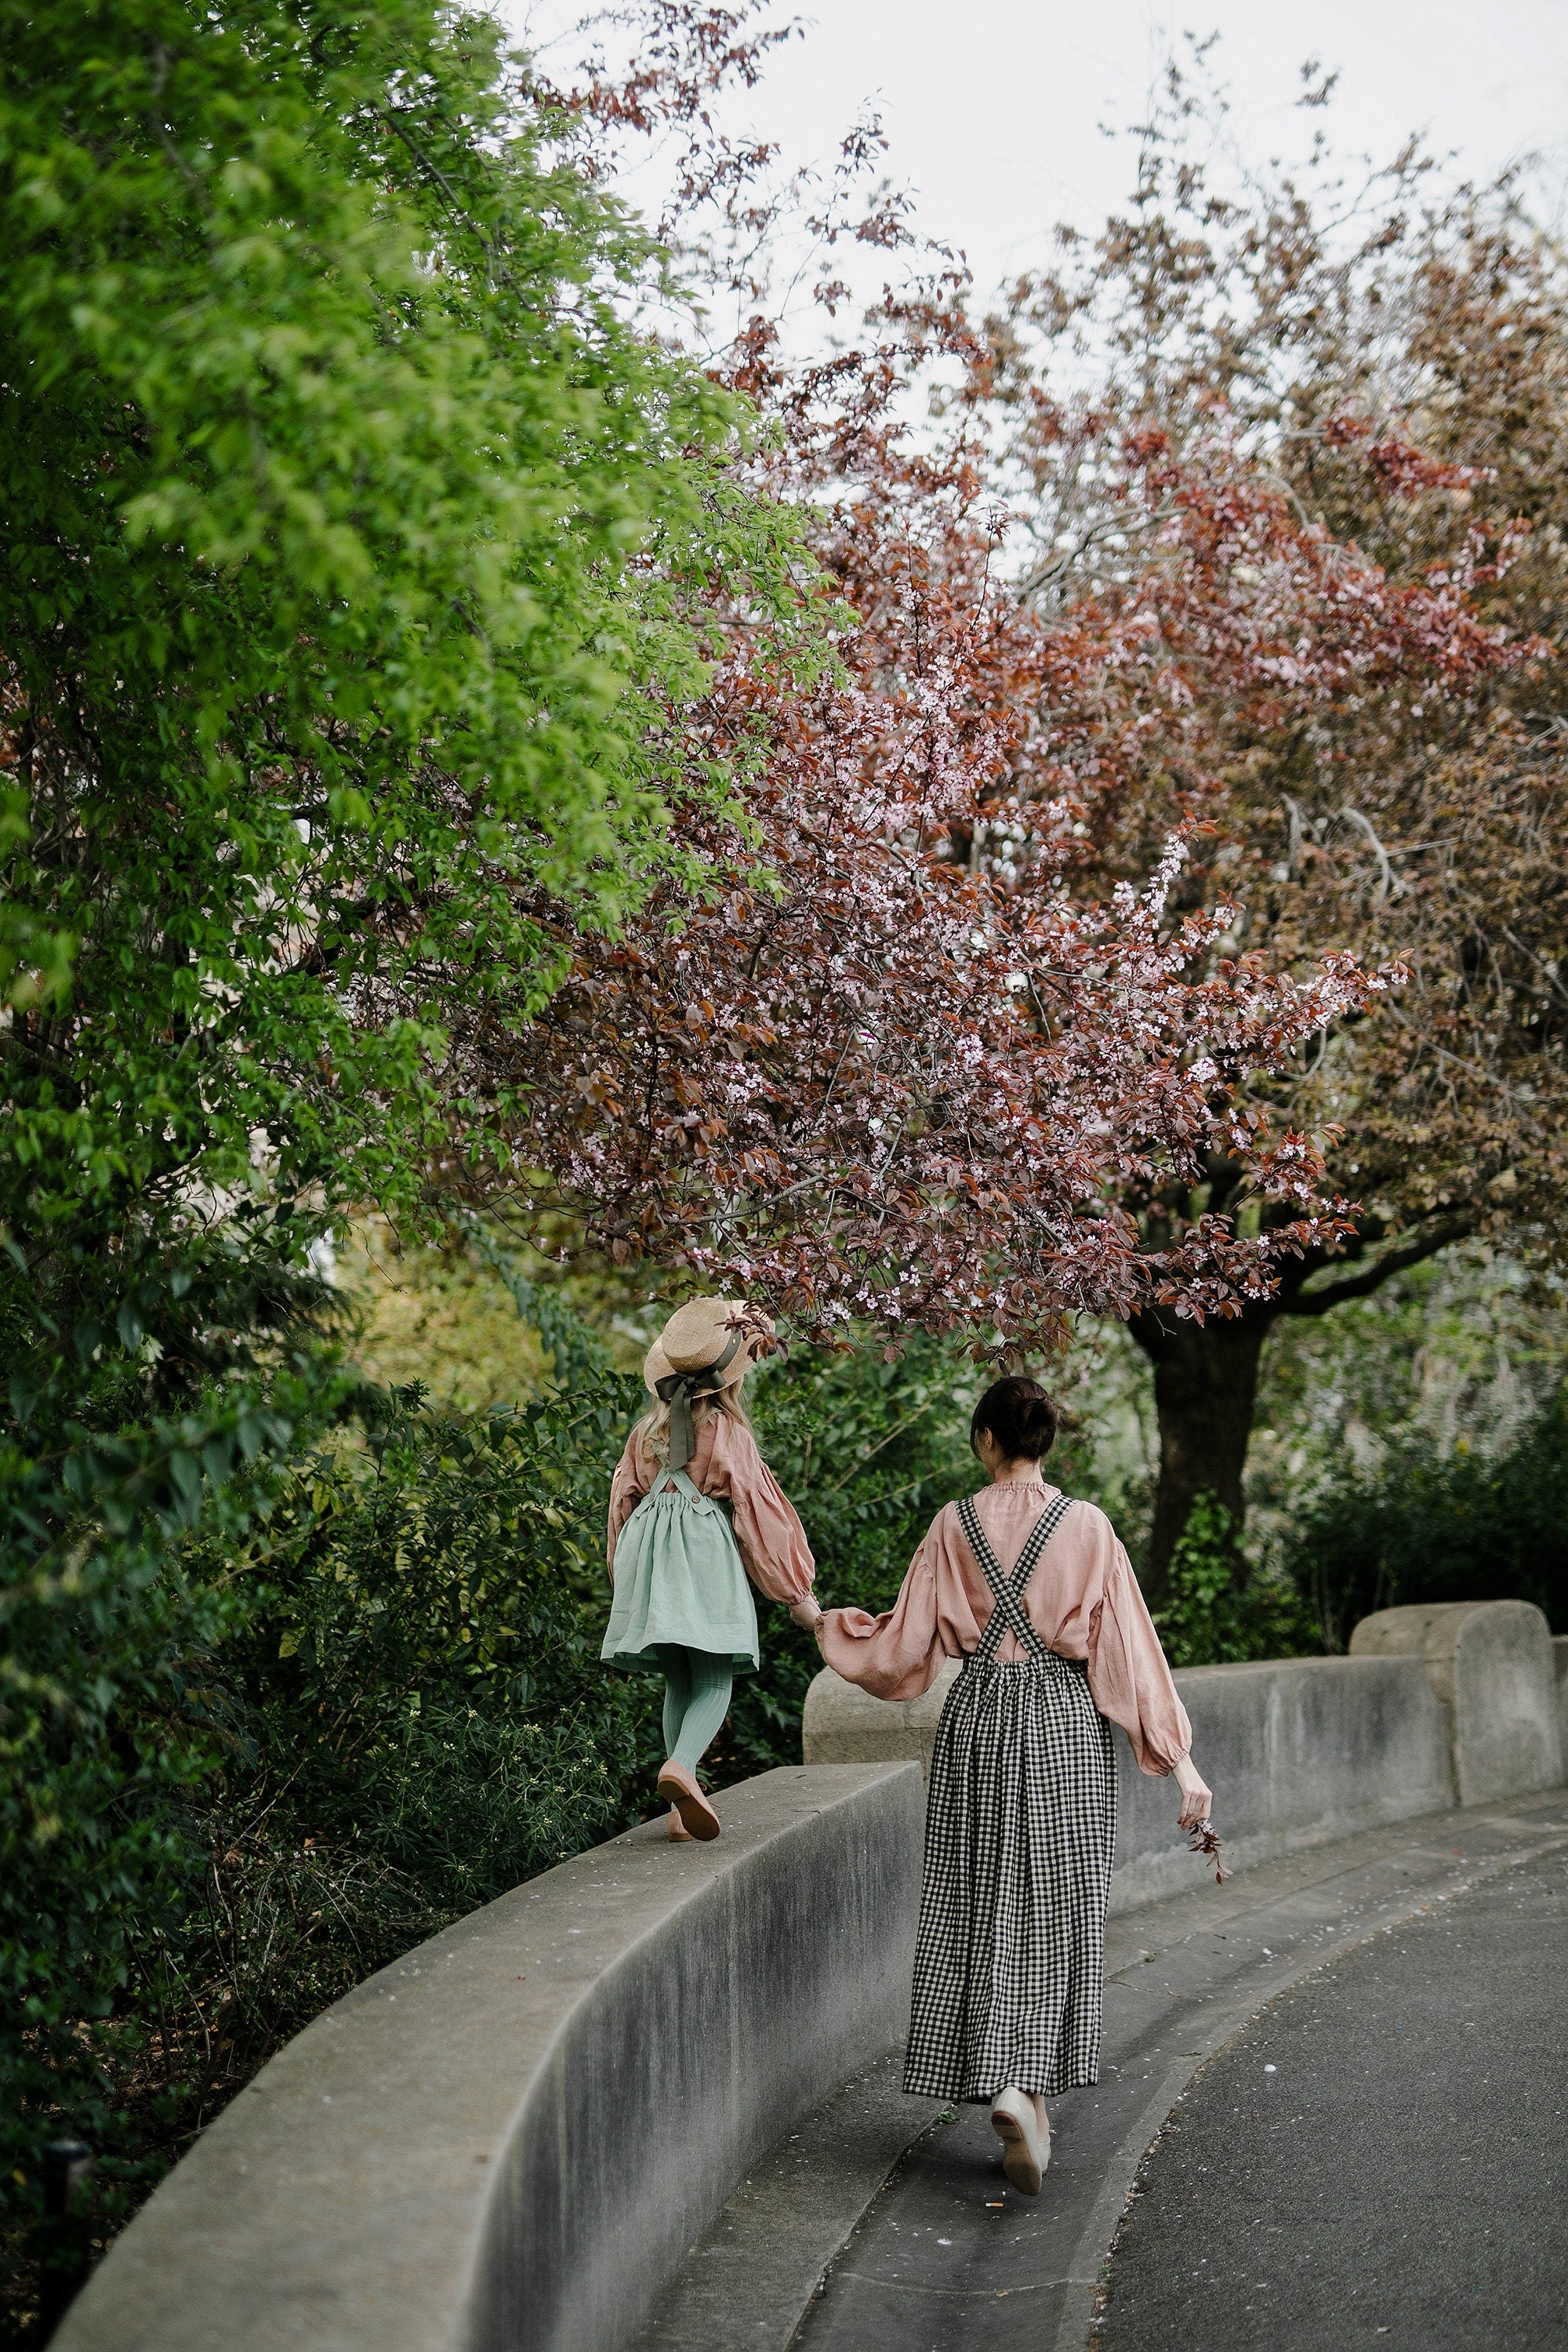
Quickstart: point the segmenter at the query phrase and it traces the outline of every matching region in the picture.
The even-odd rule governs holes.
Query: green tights
[[[666,1753],[695,1774],[700,1758],[721,1727],[730,1706],[732,1684],[731,1658],[673,1644],[660,1644],[657,1653],[667,1680],[663,1709],[663,1732]]]

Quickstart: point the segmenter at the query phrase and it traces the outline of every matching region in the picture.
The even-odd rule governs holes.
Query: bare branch
[[[1421,1263],[1455,1242],[1466,1238],[1474,1229],[1472,1221],[1452,1219],[1387,1251],[1356,1275],[1317,1291],[1298,1290],[1280,1298],[1278,1310],[1288,1315],[1318,1316],[1346,1301],[1371,1296],[1394,1276]]]
[[[1389,854],[1369,820],[1358,810],[1347,804],[1341,811],[1342,815],[1355,824],[1368,840],[1379,862],[1381,878],[1376,898],[1376,904],[1383,905],[1395,889],[1395,883]]]

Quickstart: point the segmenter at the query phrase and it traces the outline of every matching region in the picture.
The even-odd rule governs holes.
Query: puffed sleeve
[[[1156,1631],[1125,1551],[1105,1523],[1110,1555],[1105,1565],[1100,1597],[1090,1612],[1088,1656],[1089,1686],[1098,1710],[1126,1730],[1139,1768],[1151,1776],[1165,1775],[1191,1750],[1191,1724],[1176,1689]]]
[[[790,1605],[812,1593],[816,1564],[798,1515],[763,1459],[750,1427],[726,1414],[715,1414],[708,1425],[713,1432],[712,1448],[700,1480],[704,1492],[731,1499],[735,1538],[749,1576],[764,1595]]]
[[[815,1629],[825,1663],[842,1677],[884,1700],[905,1700],[921,1696],[934,1682],[947,1654],[939,1621],[937,1585],[943,1515],[940,1514],[913,1557],[892,1610],[874,1618],[862,1609],[842,1608],[825,1612]]]
[[[624,1525],[646,1492],[648,1481],[635,1429],[628,1439],[613,1477],[608,1511],[606,1536],[606,1566],[612,1579],[616,1541]]]

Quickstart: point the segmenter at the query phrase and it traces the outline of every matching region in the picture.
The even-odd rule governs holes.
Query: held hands
[[[1182,1793],[1182,1802],[1178,1824],[1179,1830],[1184,1832],[1194,1829],[1208,1819],[1213,1802],[1212,1792],[1197,1771],[1189,1754],[1173,1767],[1173,1776]]]
[[[813,1631],[824,1614],[815,1601],[808,1597],[790,1605],[788,1612],[793,1622],[808,1631]]]

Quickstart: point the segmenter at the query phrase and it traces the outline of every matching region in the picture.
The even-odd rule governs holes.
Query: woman
[[[816,1618],[813,1559],[797,1515],[759,1453],[743,1402],[742,1383],[754,1360],[772,1345],[773,1327],[765,1317],[733,1301],[694,1299],[672,1315],[644,1361],[650,1408],[632,1429],[612,1484],[605,1550],[615,1592],[601,1658],[614,1666],[663,1673],[665,1755],[658,1780],[658,1795],[671,1805],[668,1833],[673,1840],[717,1838],[720,1820],[697,1781],[698,1764],[728,1714],[734,1672],[758,1664],[758,1630],[752,1582],[805,1623]]]
[[[854,1608],[830,1611],[815,1621],[823,1657],[839,1675],[887,1700],[912,1699],[928,1690],[948,1656],[964,1660],[940,1718],[931,1770],[905,2090],[952,2101],[989,2101],[1008,2179],[1026,2194],[1037,2195],[1049,2156],[1048,2097],[1099,2080],[1105,1916],[1115,1832],[1115,1771],[1110,1724],[1121,1724],[1144,1772],[1176,1778],[1183,1830],[1206,1819],[1212,1795],[1190,1759],[1191,1728],[1127,1557],[1103,1513],[1046,1485],[1038,1467],[1057,1432],[1056,1408],[1032,1379],[998,1380],[974,1408],[970,1442],[992,1483],[977,1496],[943,1507],[915,1555],[893,1610],[877,1619]]]

